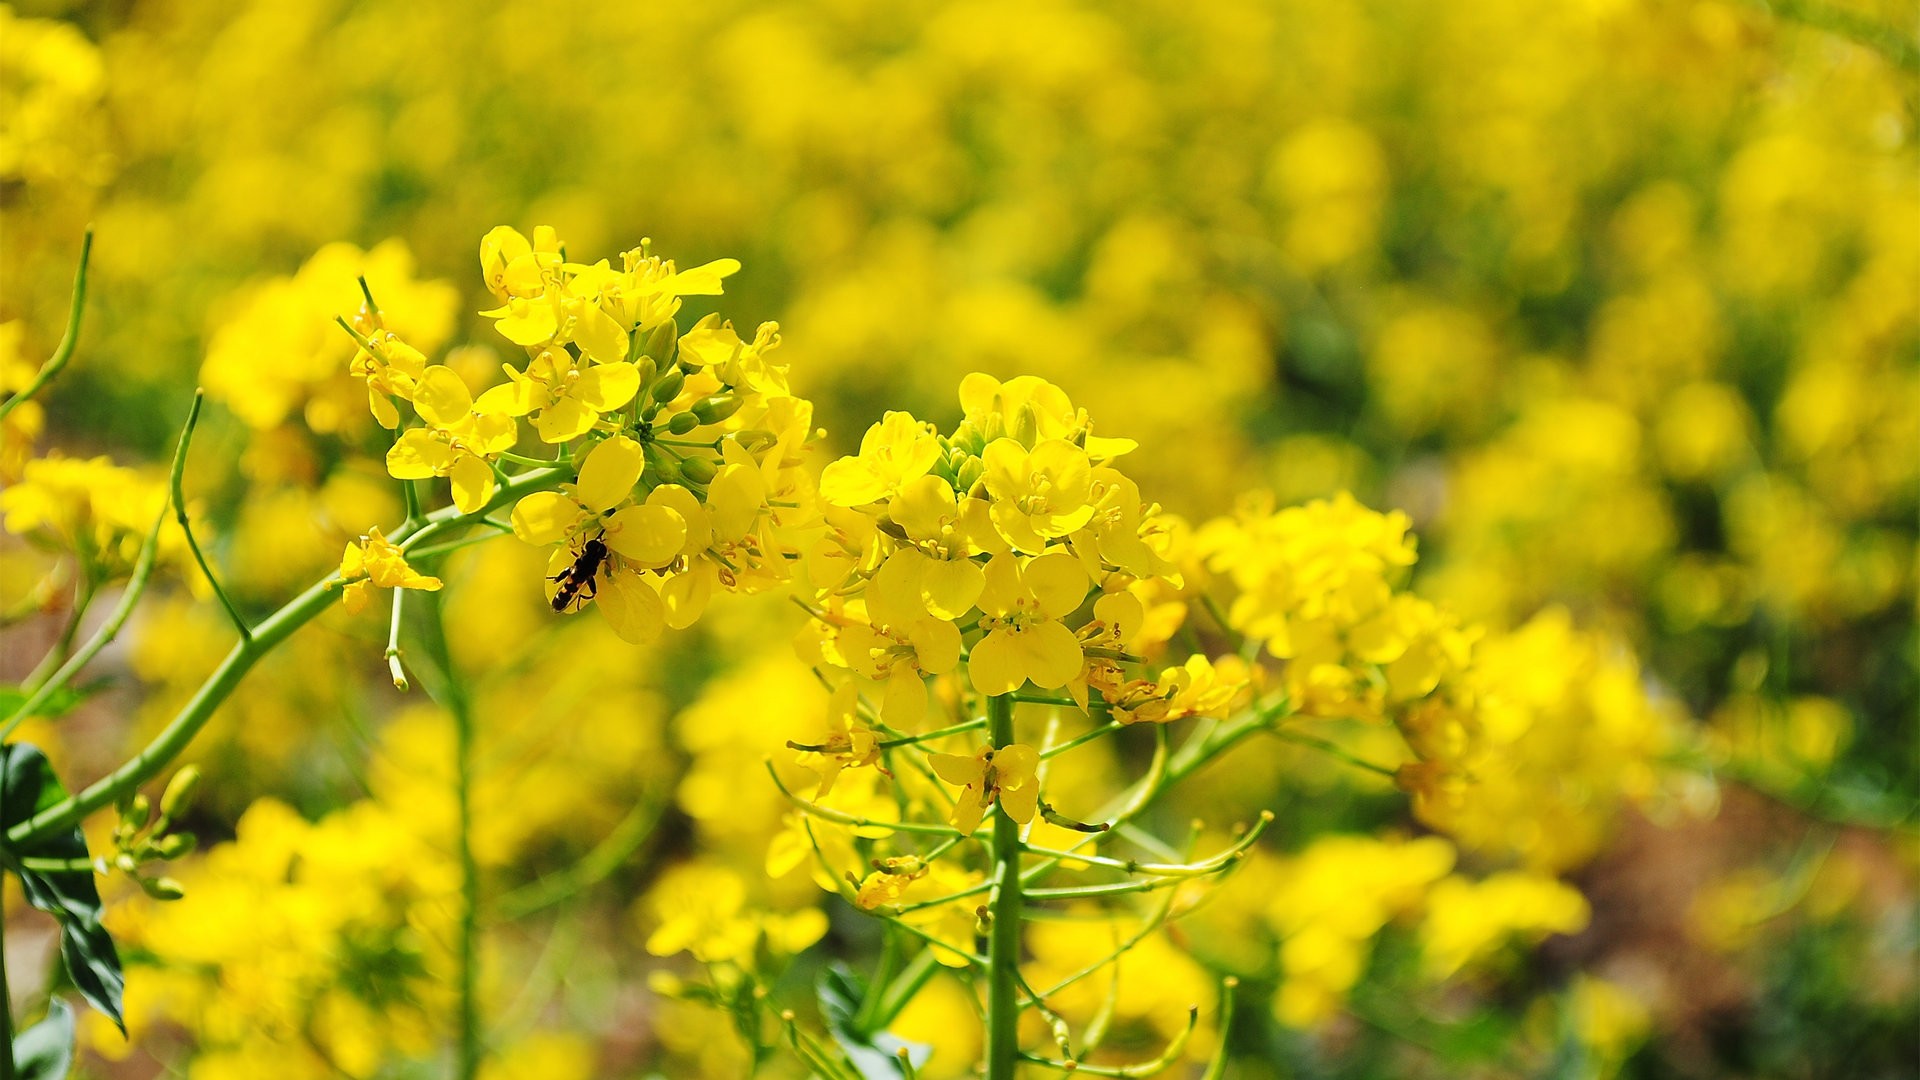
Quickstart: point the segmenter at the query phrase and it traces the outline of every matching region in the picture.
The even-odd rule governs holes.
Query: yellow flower
[[[963,833],[971,834],[977,829],[988,807],[997,801],[1009,818],[1021,825],[1031,821],[1036,813],[1039,793],[1037,773],[1039,754],[1029,745],[1013,743],[996,750],[988,746],[972,757],[949,754],[930,754],[928,762],[940,778],[963,789],[951,813],[950,822]]]
[[[514,444],[517,433],[509,417],[476,412],[465,382],[449,368],[438,365],[426,368],[415,386],[413,398],[415,410],[430,426],[404,431],[387,453],[388,474],[404,481],[440,476],[450,477],[454,503],[464,513],[471,513],[483,506],[493,493],[495,481],[491,460]]]
[[[880,760],[878,738],[871,728],[858,721],[857,711],[858,699],[856,684],[849,682],[835,691],[829,703],[825,719],[825,730],[817,743],[809,746],[789,741],[789,747],[802,751],[798,758],[799,763],[820,772],[820,778],[815,798],[823,798],[829,794],[844,768],[874,765]]]
[[[882,860],[879,868],[874,870],[861,880],[856,893],[855,904],[863,910],[871,911],[881,907],[898,906],[913,883],[926,876],[930,868],[916,856],[902,856]]]
[[[369,409],[383,427],[392,430],[398,426],[399,414],[391,398],[413,401],[418,383],[427,371],[427,362],[424,355],[389,331],[377,330],[367,340],[368,347],[358,351],[351,362],[350,372],[354,377],[366,380]]]
[[[978,601],[986,634],[973,648],[968,666],[975,690],[989,696],[1012,692],[1029,680],[1042,689],[1060,689],[1080,673],[1084,655],[1077,637],[1058,620],[1078,609],[1090,586],[1084,568],[1067,552],[1055,552],[1028,561],[1022,566],[1018,556],[1003,553],[990,559],[985,568],[985,586]]]
[[[1097,509],[1087,501],[1091,492],[1091,468],[1087,452],[1064,439],[1041,440],[1031,451],[1013,439],[1004,438],[988,443],[982,456],[985,468],[984,479],[990,499],[989,510],[992,523],[1007,543],[1022,554],[1041,555],[1048,540],[1064,537],[1086,526]]]
[[[403,550],[385,538],[380,529],[374,528],[358,540],[345,545],[338,572],[344,585],[342,592],[343,604],[350,613],[358,613],[368,606],[373,588],[401,588],[437,592],[442,586],[440,579],[418,573],[406,561]]]
[[[850,507],[863,506],[892,496],[908,481],[924,475],[941,459],[940,441],[931,427],[905,412],[888,412],[882,421],[871,426],[863,437],[858,457],[844,458],[827,465],[820,482],[820,497],[836,505]]]

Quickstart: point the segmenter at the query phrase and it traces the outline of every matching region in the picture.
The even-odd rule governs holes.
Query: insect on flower
[[[591,598],[596,594],[595,577],[602,564],[609,558],[610,552],[603,538],[597,536],[586,541],[573,563],[551,579],[559,583],[552,600],[554,611],[566,611],[577,599]]]

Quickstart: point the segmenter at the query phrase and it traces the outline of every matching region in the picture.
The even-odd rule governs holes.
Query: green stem
[[[28,385],[0,404],[0,421],[21,404],[31,399],[64,368],[71,358],[76,345],[87,291],[88,268],[94,232],[89,228],[84,237],[79,259],[66,329],[54,352]]]
[[[157,775],[186,748],[244,678],[255,663],[336,601],[337,574],[329,574],[256,626],[252,638],[240,641],[175,717],[141,752],[98,782],[14,825],[5,835],[5,846],[17,850],[80,822],[88,813],[113,803]],[[551,488],[573,478],[559,469],[521,475],[495,492],[493,499],[470,516],[450,507],[434,512],[417,531],[397,530],[393,539],[427,540],[469,524],[473,520],[530,492]]]
[[[432,668],[428,689],[433,699],[450,713],[455,727],[456,848],[460,871],[461,908],[458,929],[457,962],[457,1011],[459,1039],[456,1049],[456,1080],[473,1080],[479,1074],[482,1051],[477,982],[479,872],[473,846],[475,724],[472,706],[462,678],[453,663],[445,636],[444,605],[435,597],[421,637]]]
[[[1022,893],[1019,827],[1002,804],[996,806],[992,839],[993,873],[996,883],[992,900],[988,960],[986,1080],[1013,1080],[1020,1055],[1018,1041],[1020,920]],[[988,698],[989,742],[995,750],[1014,743],[1012,699],[1007,695]]]
[[[247,622],[223,588],[204,555],[191,528],[183,492],[185,448],[197,423],[204,399],[204,389],[196,388],[179,454],[170,476],[170,498],[176,519],[194,559],[243,640],[251,636],[251,630]]]

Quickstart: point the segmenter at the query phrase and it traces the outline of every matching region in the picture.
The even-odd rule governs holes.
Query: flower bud
[[[197,766],[189,765],[175,772],[164,791],[160,805],[161,815],[169,820],[176,819],[189,809],[196,794],[200,779],[200,773]]]
[[[692,413],[703,424],[717,423],[733,415],[741,407],[740,399],[733,393],[724,393],[707,397],[694,405]]]
[[[643,356],[636,362],[635,366],[639,377],[638,385],[643,388],[650,385],[658,373],[658,366],[652,358]]]
[[[693,412],[682,412],[674,415],[668,423],[667,429],[671,435],[684,435],[690,432],[702,423]]]
[[[983,460],[970,457],[956,471],[956,493],[963,497],[983,478],[985,469]]]
[[[144,891],[155,900],[166,901],[180,900],[185,894],[184,887],[177,881],[171,878],[161,877],[148,879],[138,879]]]
[[[711,459],[700,457],[691,457],[679,462],[679,472],[688,481],[697,485],[707,485],[717,473],[717,467]]]
[[[667,370],[653,385],[651,395],[654,400],[663,404],[671,401],[679,395],[684,384],[685,374],[682,369],[675,367]]]
[[[1016,413],[1013,439],[1030,448],[1036,443],[1038,434],[1038,421],[1037,412],[1030,402],[1022,405]]]
[[[163,837],[152,845],[152,851],[155,857],[163,861],[169,861],[184,857],[197,848],[197,837],[191,833],[173,833]]]
[[[151,818],[151,802],[144,793],[138,793],[132,798],[122,816],[122,820],[131,832],[145,827]]]
[[[674,320],[669,319],[653,329],[647,337],[642,350],[645,355],[664,364],[672,359],[676,350],[678,337],[677,326]]]
[[[771,447],[777,441],[777,437],[771,432],[759,428],[730,434],[727,436],[751,454],[756,454]]]

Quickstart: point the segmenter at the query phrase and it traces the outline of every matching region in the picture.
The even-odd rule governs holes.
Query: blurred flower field
[[[883,1078],[1902,1077],[1920,1067],[1920,38],[1913,6],[1872,0],[1580,0],[1574,3],[796,3],[577,6],[167,1],[0,6],[0,847],[13,1077]]]

